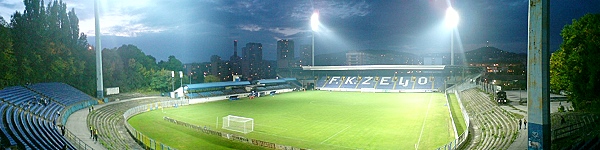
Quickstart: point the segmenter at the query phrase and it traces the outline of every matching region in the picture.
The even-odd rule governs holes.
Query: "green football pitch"
[[[314,149],[435,149],[453,140],[455,136],[448,110],[447,102],[443,93],[371,93],[349,92],[310,91],[306,92],[294,92],[262,97],[250,100],[246,98],[235,101],[219,101],[153,111],[148,112],[137,115],[127,121],[140,132],[157,141],[178,149],[263,149],[249,144],[231,141],[217,136],[210,135],[165,121],[163,117],[168,117],[195,125],[206,126],[210,129],[243,136],[249,138],[296,147]],[[254,119],[254,131],[246,134],[221,129],[223,117],[229,115],[241,116]]]

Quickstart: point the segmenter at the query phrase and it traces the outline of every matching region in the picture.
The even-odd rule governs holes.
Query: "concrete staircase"
[[[146,104],[157,102],[168,99],[169,98],[149,98],[151,99],[136,100],[122,101],[114,103],[110,103],[99,108],[97,108],[87,116],[88,126],[92,126],[98,130],[98,140],[105,148],[110,149],[143,149],[129,134],[126,129],[124,123],[123,113],[127,110],[133,107]]]
[[[501,108],[485,94],[476,89],[471,89],[460,92],[463,104],[471,117],[471,121],[473,126],[471,134],[472,138],[471,142],[466,147],[466,149],[479,149],[483,150],[492,149],[507,149],[515,139],[518,133],[518,120],[509,112]]]

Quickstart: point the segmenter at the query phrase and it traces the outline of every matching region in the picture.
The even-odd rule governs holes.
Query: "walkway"
[[[94,142],[90,137],[89,127],[87,124],[88,119],[89,111],[88,109],[83,109],[78,111],[77,111],[70,115],[66,123],[65,128],[70,131],[74,135],[90,147],[95,150],[104,150],[108,149],[101,145],[100,141],[104,137],[98,137],[98,142]],[[139,98],[133,98],[125,100],[121,100],[116,102],[112,102],[99,105],[94,105],[94,111],[98,111],[105,106],[110,105],[133,101],[137,102],[131,104],[141,105],[145,103],[154,102],[158,99],[159,100],[164,99],[168,99],[170,98],[158,97],[141,97]],[[134,147],[138,145],[134,142],[128,147],[136,149],[142,147]],[[105,131],[102,129],[98,132],[112,132],[117,129],[111,129],[111,131]],[[148,101],[138,101],[136,100],[149,100]],[[133,107],[128,105],[127,105],[129,107]],[[124,137],[129,137],[128,135]],[[154,99],[150,100],[147,99]],[[122,115],[116,115],[121,116]],[[122,123],[122,118],[121,121]]]
[[[520,98],[524,99],[526,102],[527,96],[527,91],[523,90],[524,91],[506,91],[507,93],[507,97],[511,102],[507,105],[502,106],[500,107],[508,111],[522,115],[526,118],[527,118],[527,103],[519,104],[519,102],[518,102]],[[528,145],[528,134],[526,129],[521,129],[523,130],[519,130],[519,133],[517,137],[513,143],[512,143],[508,149],[512,150],[515,149],[527,149]],[[550,105],[550,111],[551,113],[558,112],[558,108],[561,104],[562,105],[566,107],[570,107],[571,103],[565,101],[563,102],[551,102]]]
[[[75,136],[81,140],[86,144],[95,150],[107,150],[99,143],[101,142],[94,142],[90,137],[90,133],[89,128],[87,125],[87,117],[89,113],[88,109],[84,109],[77,111],[70,115],[66,123],[66,124],[65,128],[75,135]],[[102,104],[100,105],[95,105],[94,107],[95,109],[100,108],[106,105],[107,104]]]

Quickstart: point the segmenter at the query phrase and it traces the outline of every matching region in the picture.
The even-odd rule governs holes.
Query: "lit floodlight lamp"
[[[319,21],[319,16],[318,12],[316,12],[312,14],[311,19],[311,27],[313,31],[318,31],[320,22]]]
[[[311,27],[313,32],[312,33],[312,60],[311,66],[313,66],[315,65],[314,61],[315,51],[314,53],[315,49],[314,46],[315,46],[314,42],[315,34],[313,33],[317,32],[318,32],[319,28],[319,24],[320,24],[319,20],[319,16],[318,12],[314,12],[311,17],[311,23],[310,21]]]
[[[453,29],[458,25],[459,21],[459,15],[457,11],[451,7],[448,7],[447,11],[446,9],[446,14],[445,19],[446,27]]]

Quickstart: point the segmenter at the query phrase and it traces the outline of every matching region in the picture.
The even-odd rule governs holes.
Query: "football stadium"
[[[597,60],[600,14],[587,14],[577,21],[568,15],[553,15],[552,19],[566,18],[574,24],[566,24],[560,34],[565,42],[561,43],[550,33],[559,33],[550,24],[549,0],[516,2],[494,1],[459,3],[455,6],[467,14],[462,36],[458,31],[458,13],[454,8],[454,1],[358,1],[289,1],[281,2],[245,1],[213,1],[164,3],[132,1],[94,2],[92,10],[91,2],[23,0],[23,4],[0,1],[1,8],[14,12],[6,22],[7,10],[0,13],[0,148],[8,150],[115,150],[145,149],[150,150],[267,150],[367,150],[428,149],[443,150],[472,149],[480,150],[545,149],[575,150],[600,149],[600,100],[596,94],[600,89],[600,68],[594,65]],[[250,40],[238,56],[238,39]],[[107,48],[101,45],[102,33],[106,42],[122,47]],[[224,41],[233,41],[233,51],[224,51]],[[443,25],[435,23],[442,13],[446,14]],[[144,51],[134,45],[122,42],[133,42],[144,46]],[[85,12],[80,20],[75,14],[75,10]],[[529,10],[529,17],[524,17],[525,7]],[[100,19],[106,27],[100,32]],[[323,24],[319,20],[319,13],[323,13]],[[310,19],[310,28],[302,23]],[[300,50],[294,51],[294,39]],[[551,54],[552,43],[558,49]],[[584,3],[562,8],[574,8]],[[175,55],[184,56],[181,62]],[[94,45],[87,42],[92,39],[96,41]],[[509,49],[501,50],[493,45]],[[67,7],[66,2],[76,6]]]
[[[524,116],[507,110],[494,101],[492,92],[488,92],[493,86],[478,81],[481,75],[470,71],[446,66],[375,65],[371,66],[325,66],[305,67],[300,71],[287,74],[288,78],[267,79],[252,81],[235,81],[192,84],[185,85],[165,96],[149,96],[141,94],[118,94],[103,100],[95,99],[64,83],[41,83],[9,87],[1,89],[3,123],[1,140],[4,147],[12,149],[301,149],[509,149],[519,134],[521,127],[514,123]],[[561,140],[572,138],[576,133],[585,132],[586,127],[598,119],[593,116],[569,116],[568,120],[579,120],[585,118],[585,122],[574,123],[582,127],[574,129],[574,124],[553,127],[554,139]],[[553,114],[553,118],[562,116]]]
[[[468,122],[455,93],[446,93],[449,83],[463,77],[450,77],[445,66],[383,66],[328,66],[303,68],[304,74],[314,74],[314,76],[297,76],[293,78],[268,79],[252,81],[238,81],[190,84],[173,91],[171,97],[149,96],[130,96],[112,97],[112,101],[95,99],[64,83],[41,83],[3,88],[1,92],[3,116],[2,141],[8,148],[25,149],[94,149],[81,138],[81,134],[90,135],[91,139],[108,149],[136,149],[140,148],[155,149],[353,149],[453,149],[461,145],[466,138]],[[85,120],[83,133],[72,128],[83,123],[73,119]],[[311,85],[315,88],[306,89],[304,85]]]
[[[411,148],[433,149],[446,145],[458,136],[449,110],[447,95],[443,91],[445,85],[444,66],[367,66],[359,67],[330,66],[305,68],[306,71],[315,71],[317,81],[300,81],[314,83],[316,90],[304,90],[296,78],[287,78],[275,80],[259,80],[254,84],[247,82],[231,82],[190,85],[185,88],[189,97],[189,106],[163,109],[163,103],[151,104],[144,109],[154,110],[131,117],[127,122],[139,132],[162,144],[180,148],[193,147],[199,141],[206,141],[206,145],[213,145],[217,149],[229,147],[233,143],[212,143],[201,136],[193,136],[186,138],[175,138],[169,133],[177,133],[189,127],[197,133],[217,134],[221,141],[230,141],[250,144],[255,146],[277,149],[385,149]],[[221,95],[221,101],[206,102],[212,99],[211,95]],[[150,142],[149,147],[157,145]],[[176,126],[169,129],[165,126]]]

